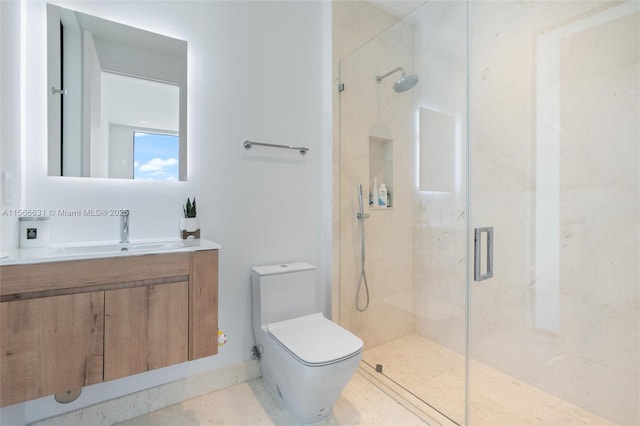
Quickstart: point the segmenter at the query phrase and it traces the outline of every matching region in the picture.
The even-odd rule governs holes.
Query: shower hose
[[[363,205],[362,185],[358,185],[359,195],[359,213],[356,215],[360,223],[361,242],[360,259],[360,267],[361,265],[360,275],[357,287],[355,304],[358,311],[363,312],[367,310],[370,300],[369,290],[365,270],[365,230],[364,219],[369,216],[364,214]],[[364,307],[361,307],[360,300],[361,291],[364,284],[365,296],[366,296],[365,300]]]

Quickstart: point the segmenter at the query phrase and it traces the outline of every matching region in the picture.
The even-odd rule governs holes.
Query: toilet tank
[[[252,288],[253,322],[254,326],[264,326],[276,322],[298,317],[322,311],[316,292],[316,267],[305,263],[282,264],[256,267],[252,268]]]

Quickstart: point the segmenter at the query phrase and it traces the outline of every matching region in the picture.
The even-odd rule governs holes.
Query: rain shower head
[[[394,91],[400,93],[411,89],[418,83],[418,79],[417,75],[413,74],[411,75],[403,75],[399,80],[394,83],[393,87]]]
[[[404,69],[401,67],[399,67],[381,76],[376,76],[376,80],[379,85],[383,79],[398,71],[401,71],[402,75],[400,79],[395,82],[393,86],[393,90],[398,93],[404,92],[409,90],[417,84],[419,80],[417,75],[413,74],[409,75],[405,75]]]

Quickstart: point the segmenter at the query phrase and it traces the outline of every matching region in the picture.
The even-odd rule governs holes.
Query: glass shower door
[[[469,317],[468,424],[639,424],[639,365],[640,209],[639,184],[640,2],[591,2],[581,1],[527,2],[473,1],[469,2],[470,41],[470,86],[469,123],[471,236],[474,228],[493,227],[494,270],[492,278],[475,281],[471,269],[469,287]],[[486,273],[487,258],[481,258],[479,267]],[[488,242],[482,235],[481,247],[486,254]]]
[[[465,424],[465,351],[467,242],[466,187],[466,2],[430,1],[340,61],[340,83],[344,85],[340,97],[340,219],[340,252],[339,323],[365,341],[363,356],[366,373],[409,401],[440,421]],[[388,189],[386,204],[378,202],[380,192],[373,189],[383,184]],[[409,88],[404,83],[416,80],[417,84]]]

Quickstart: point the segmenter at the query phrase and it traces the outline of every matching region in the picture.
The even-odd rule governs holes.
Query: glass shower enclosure
[[[391,388],[410,404],[442,424],[640,424],[640,321],[640,1],[600,1],[429,1],[340,61],[340,92],[339,301],[338,322],[365,341],[363,373]],[[396,82],[414,74],[418,83],[402,92]],[[380,201],[380,184],[384,184],[389,194]]]

